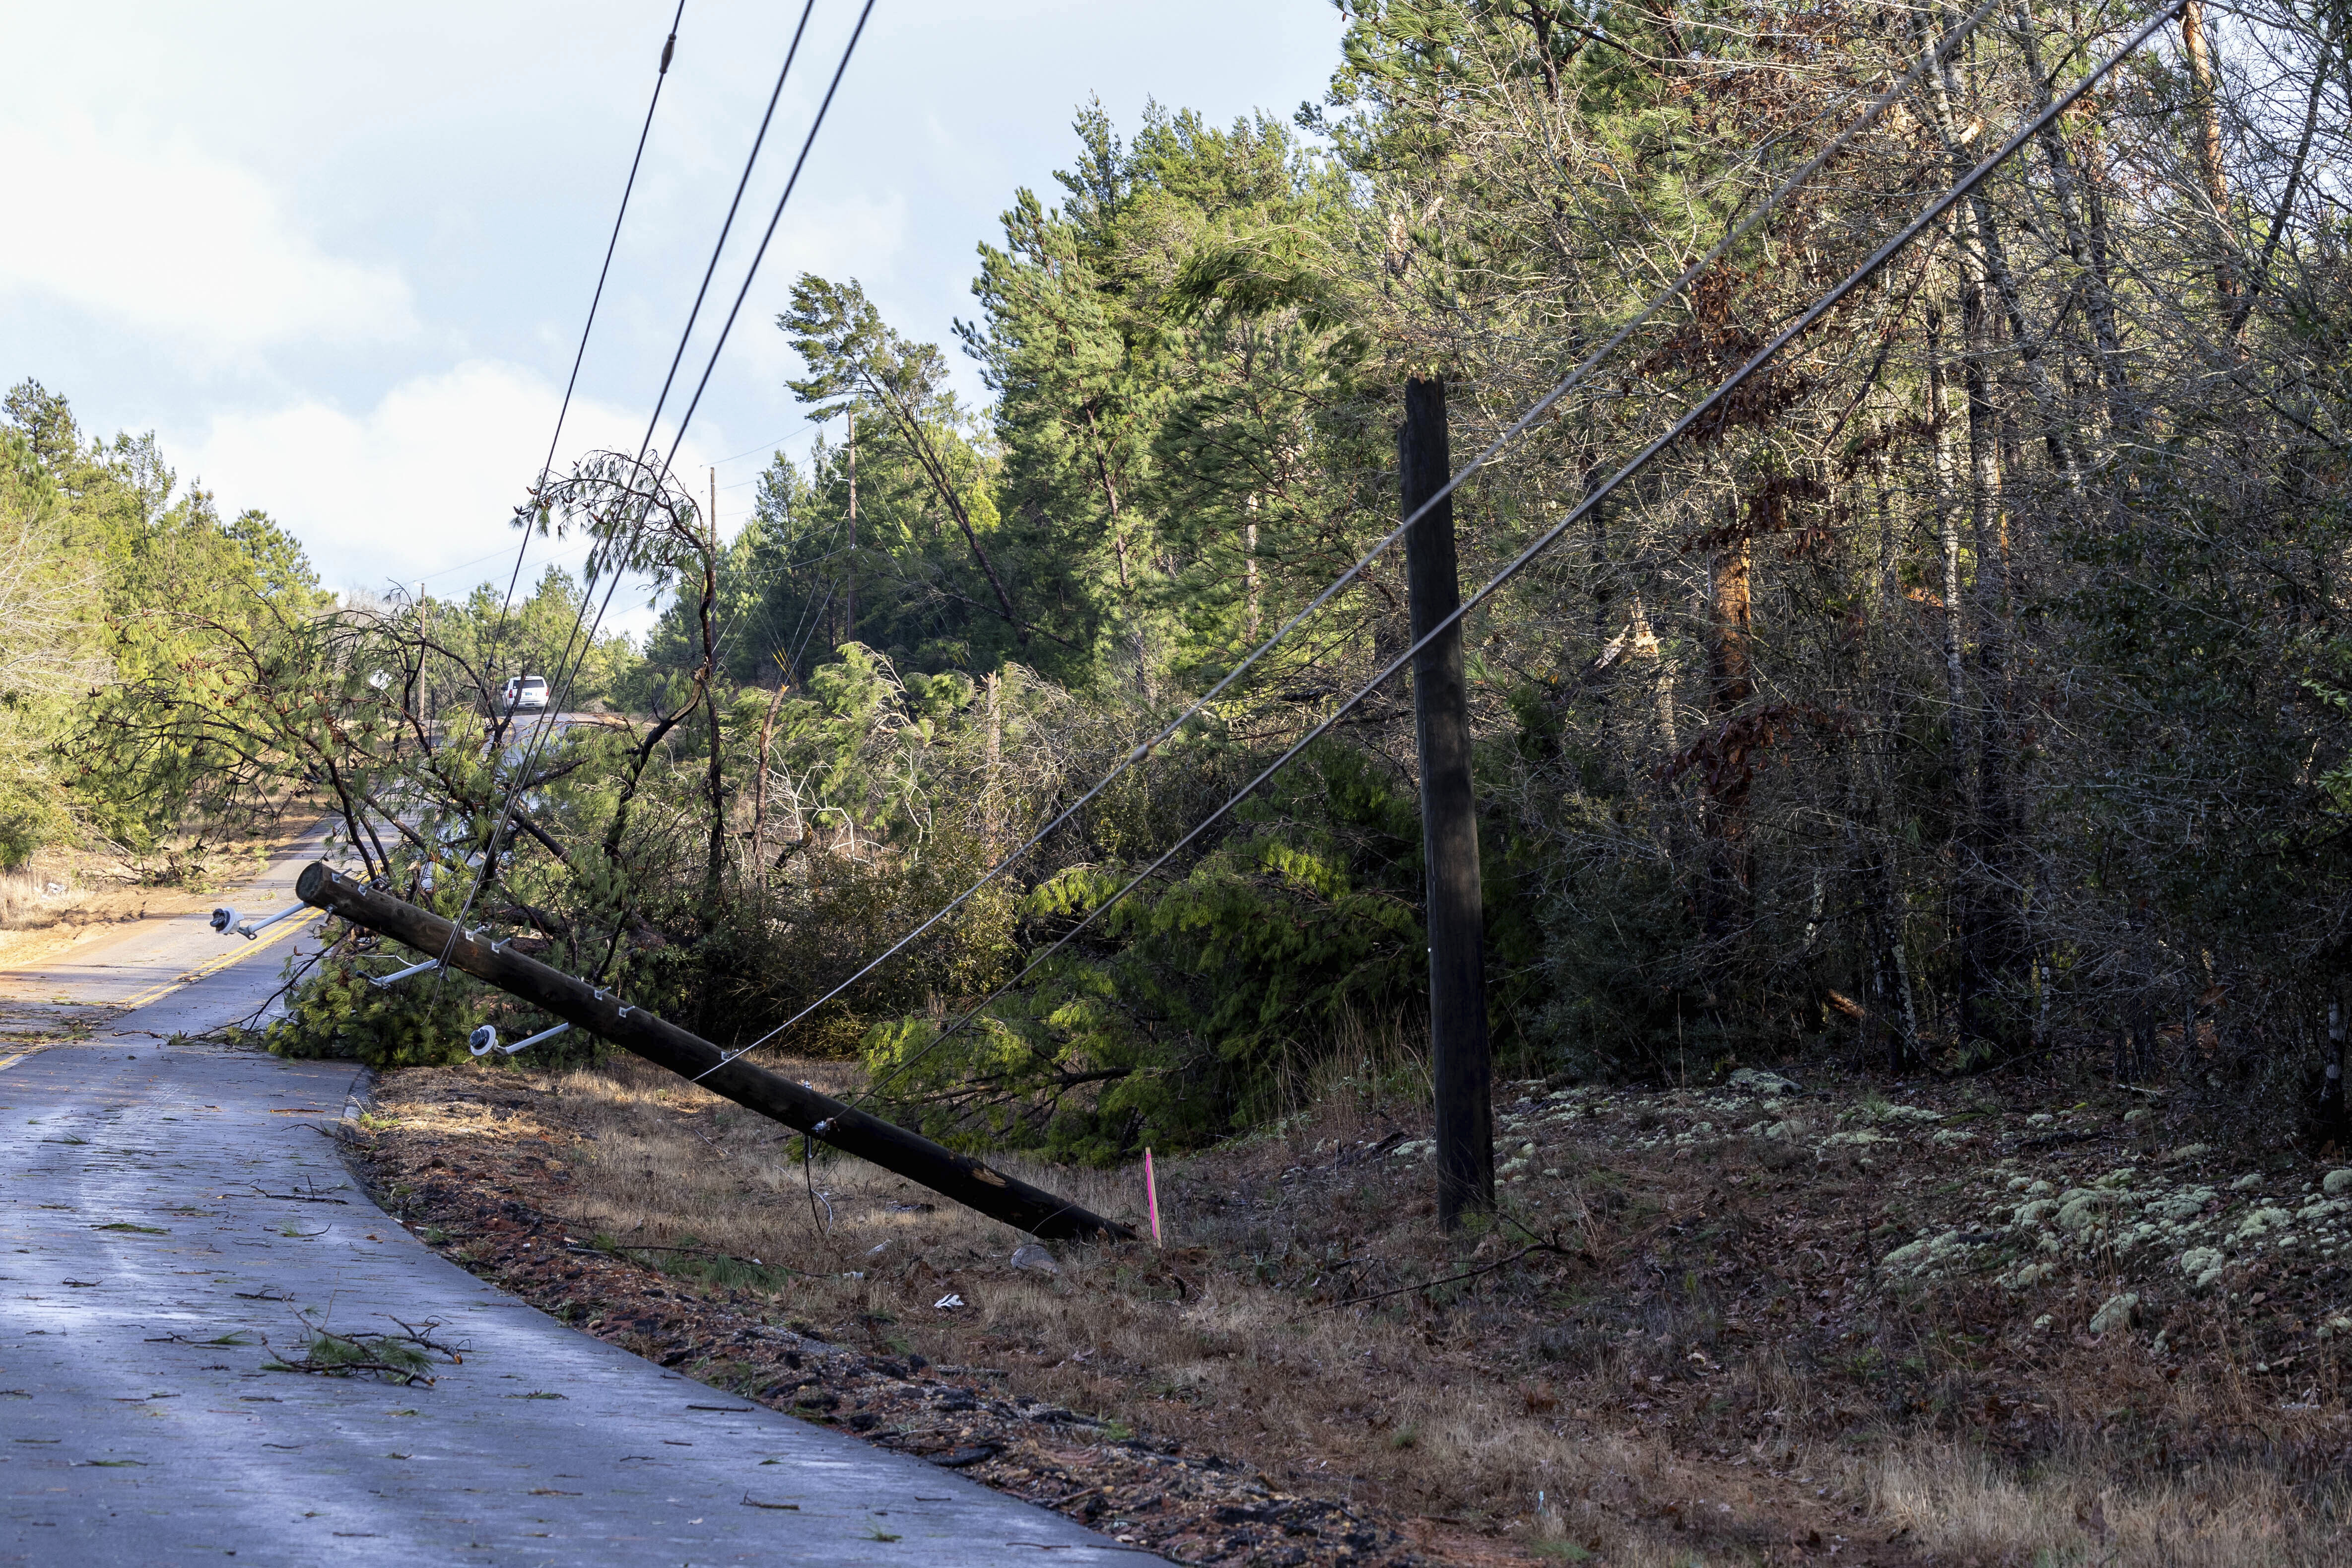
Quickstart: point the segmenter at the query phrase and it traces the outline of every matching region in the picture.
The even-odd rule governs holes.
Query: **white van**
[[[550,700],[548,684],[544,678],[523,676],[510,679],[504,689],[503,706],[509,712],[524,710],[545,710]]]

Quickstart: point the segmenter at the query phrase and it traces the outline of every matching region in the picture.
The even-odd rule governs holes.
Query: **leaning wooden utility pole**
[[[991,1217],[1043,1238],[1097,1242],[1134,1239],[1132,1230],[889,1122],[880,1120],[738,1057],[730,1061],[712,1043],[585,983],[470,932],[456,933],[449,921],[313,862],[297,879],[299,900],[431,956],[445,953],[446,964],[818,1141],[896,1173]]]
[[[1461,623],[1457,621],[1414,655],[1413,676],[1424,847],[1438,1214],[1443,1228],[1457,1228],[1466,1212],[1491,1209],[1495,1200],[1490,1061],[1483,971],[1483,912]],[[1417,643],[1461,603],[1451,497],[1432,506],[1405,536],[1410,634]],[[1451,475],[1444,382],[1433,378],[1406,380],[1399,452],[1403,515],[1410,516],[1444,488]]]

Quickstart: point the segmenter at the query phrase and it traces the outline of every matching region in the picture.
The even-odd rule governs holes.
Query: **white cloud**
[[[365,342],[404,339],[417,329],[409,289],[397,268],[329,256],[290,220],[272,189],[252,173],[177,141],[150,146],[130,136],[103,136],[88,121],[0,123],[0,167],[7,168],[16,237],[0,247],[0,294],[20,292],[79,307],[92,314],[215,352],[241,353],[294,341]]]
[[[215,492],[225,513],[263,509],[301,540],[327,585],[375,590],[427,578],[433,594],[456,596],[481,580],[504,582],[519,539],[509,521],[544,458],[562,389],[522,367],[479,360],[397,384],[366,413],[354,415],[315,401],[267,411],[217,414],[199,438],[166,440],[182,471]],[[598,447],[634,450],[643,433],[643,416],[575,397],[567,419],[558,464]],[[533,541],[524,575],[528,583],[551,557],[576,566],[582,551],[552,541]],[[689,441],[675,469],[691,487],[706,459],[699,442]],[[616,608],[645,597],[625,586],[614,601]]]
[[[908,198],[897,191],[879,196],[859,191],[828,203],[803,203],[787,211],[761,271],[788,284],[805,271],[838,279],[860,268],[889,265],[904,249],[908,224]]]
[[[828,203],[798,203],[786,213],[727,349],[727,356],[752,374],[774,379],[805,374],[805,369],[774,319],[789,309],[791,288],[804,272],[836,281],[858,278],[879,305],[891,292],[888,282],[905,248],[908,225],[908,203],[898,192],[879,197],[859,192]],[[891,321],[903,331],[914,331],[906,321]]]

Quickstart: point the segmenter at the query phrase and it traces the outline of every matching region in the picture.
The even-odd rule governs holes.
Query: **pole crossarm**
[[[971,1158],[741,1058],[727,1060],[717,1046],[618,997],[504,947],[430,912],[313,861],[299,877],[296,892],[303,901],[427,954],[445,953],[446,964],[803,1134],[910,1180],[986,1215],[1041,1238],[1097,1242],[1134,1239],[1134,1231]]]

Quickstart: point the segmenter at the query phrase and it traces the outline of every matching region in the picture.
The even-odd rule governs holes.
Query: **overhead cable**
[[[1940,63],[1996,9],[2001,0],[1986,0],[1867,105],[1859,117],[1771,192],[1760,205],[1643,306],[1456,472],[1431,497],[1150,739],[1137,745],[1078,798],[953,899],[846,978],[779,1026],[725,1058],[759,1047],[807,1018],[885,963],[1010,869],[1203,710],[1357,578],[1428,512],[1491,460],[1588,376],[1656,313],[1766,221],[1782,202],[1872,126],[1897,100]]]
[[[870,16],[876,0],[866,0],[858,16],[735,299],[709,353],[686,413],[682,416],[653,490],[658,495],[751,286]],[[494,845],[506,828],[516,802],[569,691],[583,666],[623,574],[614,570],[584,641],[578,637],[588,600],[585,593],[566,644],[564,659],[572,666],[551,691],[550,714],[536,727],[522,763],[510,777],[505,804],[488,840]],[[642,468],[691,332],[780,96],[802,41],[815,0],[807,1],[719,239],[635,463]],[[489,862],[486,854],[482,874],[477,876],[452,927],[451,944],[483,885]],[[571,658],[575,644],[580,650],[576,661]]]
[[[688,405],[669,444],[668,452],[651,489],[656,497],[667,479],[679,447],[707,390],[711,376],[789,202],[795,190],[797,183],[872,11],[876,0],[866,0],[810,126],[789,176],[725,321],[709,353]],[[580,644],[579,657],[556,690],[550,712],[561,710],[562,698],[584,664],[595,634],[619,584],[620,575],[616,571],[610,581],[593,622],[590,623],[586,640]],[[634,464],[641,469],[652,447],[651,438],[658,420],[661,403],[666,403],[677,366],[674,358],[669,379],[666,379],[660,400]],[[510,781],[509,809],[539,750],[552,724],[543,721],[535,732],[531,751],[526,755],[525,767]],[[567,638],[566,656],[568,660],[579,629],[580,616],[576,614],[572,636]],[[801,35],[796,30],[792,54],[796,55]],[[698,314],[704,296],[698,294],[695,309]],[[784,72],[789,73],[793,55],[788,55]],[[731,226],[735,213],[731,206],[727,223]],[[808,9],[804,9],[802,21],[804,29],[808,17]],[[586,598],[583,594],[580,615],[585,614]],[[727,235],[722,229],[719,245],[723,245]],[[780,75],[777,90],[781,91],[783,78]],[[710,279],[707,272],[704,286],[706,291]],[[764,120],[761,132],[763,137],[767,127]],[[756,158],[758,148],[756,142],[752,154]],[[750,168],[748,163],[744,177],[748,178]],[[714,248],[713,268],[718,255]],[[502,816],[499,830],[505,826]],[[680,355],[685,345],[681,339]],[[775,105],[772,98],[771,113]],[[739,185],[738,201],[742,193]]]
[[[658,103],[674,55],[685,0],[679,1],[659,58],[656,80],[645,117],[583,331],[535,491],[543,489],[557,450],[607,279]],[[530,543],[530,532],[525,529],[488,647],[488,661],[494,661]],[[495,680],[495,668],[484,671]]]
[[[1861,287],[2029,142],[2141,47],[2180,11],[2188,0],[2170,0],[2066,93],[2042,110],[1707,395],[1476,590],[1401,653],[1316,726],[1104,901],[1093,908],[1025,966],[940,1032],[929,1044],[866,1089],[859,1100],[869,1099],[981,1016],[986,1008],[1060,952],[1072,941],[1286,767],[1422,651],[1505,586],[1641,468],[1722,405],[1742,384]]]
[[[675,58],[677,38],[686,0],[679,0],[658,59],[656,81],[647,107],[598,277],[551,439],[540,475],[531,490],[534,498],[543,491],[560,443],[589,342],[621,234],[667,72]],[[508,620],[530,540],[530,531],[526,527],[519,542],[513,568],[488,647],[484,674],[495,682],[495,655]],[[505,826],[504,816],[484,847],[483,864],[486,869],[488,863],[488,847]],[[478,877],[467,900],[467,909],[480,888]],[[583,608],[587,591],[583,585]]]

